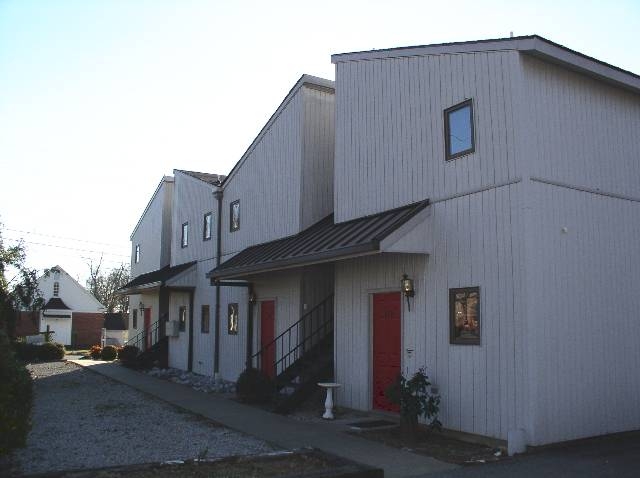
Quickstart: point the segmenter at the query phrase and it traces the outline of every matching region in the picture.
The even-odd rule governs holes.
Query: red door
[[[399,406],[392,404],[384,395],[385,389],[396,380],[401,368],[401,298],[400,293],[395,292],[391,293],[373,294],[373,408],[388,411],[399,412]]]
[[[275,376],[275,370],[274,366],[275,360],[275,348],[272,342],[274,338],[274,333],[275,305],[275,301],[261,301],[260,328],[260,343],[262,352],[261,357],[261,368],[269,377],[274,378]],[[272,344],[269,348],[265,349],[267,345]]]
[[[144,322],[145,338],[146,336],[145,342],[146,346],[145,349],[149,349],[152,344],[151,329],[150,331],[151,325],[151,308],[144,308]]]

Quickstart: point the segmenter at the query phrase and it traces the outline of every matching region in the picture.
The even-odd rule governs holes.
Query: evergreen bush
[[[65,349],[64,345],[54,342],[45,342],[37,347],[37,355],[39,360],[44,361],[48,361],[63,360],[65,353]]]
[[[139,351],[137,347],[130,345],[126,345],[118,351],[118,357],[122,363],[126,366],[133,367],[136,365],[136,361]]]
[[[236,394],[241,401],[248,403],[267,403],[272,399],[275,390],[275,386],[273,382],[265,373],[251,367],[244,370],[240,375],[236,384]]]
[[[33,400],[32,379],[24,365],[16,360],[5,331],[0,330],[0,455],[6,454],[10,449],[25,446],[27,437],[30,427],[30,414]]]
[[[112,361],[116,359],[117,357],[117,349],[115,346],[111,345],[107,345],[102,349],[101,354],[102,361],[103,360],[108,361]]]

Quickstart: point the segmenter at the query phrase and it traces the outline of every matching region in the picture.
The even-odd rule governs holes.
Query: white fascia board
[[[430,219],[432,215],[432,206],[429,205],[392,233],[380,242],[380,252],[410,253],[429,254],[433,253],[433,221]]]
[[[154,290],[159,289],[162,284],[159,280],[155,282],[151,283],[133,287],[120,291],[116,291],[116,295],[135,295],[140,294],[147,293]]]
[[[343,62],[433,55],[452,54],[498,51],[515,51],[536,56],[567,68],[616,85],[640,94],[640,76],[557,44],[538,36],[529,36],[499,39],[429,45],[357,52],[332,55],[331,59],[334,64]]]

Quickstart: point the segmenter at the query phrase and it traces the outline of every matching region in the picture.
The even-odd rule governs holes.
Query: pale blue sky
[[[331,1],[317,2],[281,1],[111,0],[0,0],[0,217],[7,242],[24,236],[31,265],[40,269],[57,263],[83,282],[88,273],[87,261],[103,252],[107,267],[130,259],[129,235],[161,177],[176,168],[227,174],[300,75],[306,73],[333,79],[332,53],[452,41],[460,41],[535,34],[639,74],[640,0],[602,2],[598,1]]]

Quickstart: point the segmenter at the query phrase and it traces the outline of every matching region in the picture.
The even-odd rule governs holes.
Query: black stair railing
[[[327,337],[333,335],[333,302],[334,296],[330,295],[303,316],[296,322],[270,342],[264,345],[261,349],[251,356],[250,361],[247,365],[262,370],[271,376],[278,377],[301,358],[305,353],[321,342]],[[271,370],[264,370],[268,366]]]
[[[142,353],[155,345],[160,339],[159,321],[156,321],[147,328],[144,328],[137,334],[132,338],[126,341],[125,340],[125,345],[131,345],[137,347]]]

